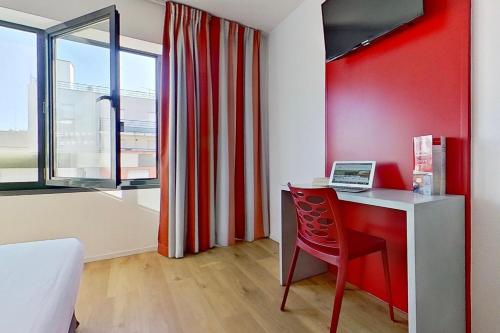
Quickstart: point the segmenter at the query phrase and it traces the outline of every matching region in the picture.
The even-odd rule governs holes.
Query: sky
[[[28,93],[29,81],[37,78],[36,42],[36,34],[0,27],[0,131],[17,130],[28,130]],[[109,52],[107,48],[61,39],[57,41],[57,51],[56,58],[71,62],[74,67],[75,82],[82,84],[109,87]],[[142,56],[127,52],[120,52],[121,82],[121,89],[139,91],[154,91],[156,70],[154,58]]]
[[[0,27],[0,131],[13,130],[26,130],[28,126],[28,90],[30,79],[36,79],[37,73],[36,34]]]

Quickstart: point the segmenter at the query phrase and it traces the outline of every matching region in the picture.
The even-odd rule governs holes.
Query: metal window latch
[[[109,100],[111,103],[113,100],[111,96],[104,95],[99,97],[96,100],[96,102],[99,102],[105,100]]]

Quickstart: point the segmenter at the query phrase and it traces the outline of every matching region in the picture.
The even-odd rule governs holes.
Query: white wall
[[[83,242],[86,249],[85,255],[88,260],[95,260],[150,250],[157,248],[157,233],[159,218],[159,189],[144,190],[116,191],[107,193],[101,192],[90,192],[13,196],[0,195],[0,244],[66,237],[79,237]],[[161,52],[161,40],[163,25],[164,7],[142,0],[88,0],[84,1],[72,0],[65,1],[53,0],[40,1],[22,0],[0,0],[0,7],[6,7],[11,9],[0,8],[0,19],[43,28],[56,24],[61,21],[70,19],[115,3],[121,15],[121,34],[130,37],[121,39],[122,46],[140,49],[151,52]],[[35,15],[27,15],[12,10],[28,12]]]
[[[269,143],[271,239],[280,240],[279,224],[281,219],[280,204],[280,187],[289,181],[294,182],[306,182],[318,177],[324,176],[325,158],[325,72],[324,47],[321,8],[322,0],[307,0],[269,34]]]
[[[500,31],[500,22],[498,18],[500,11],[500,2],[496,0],[480,0],[472,2],[473,6],[472,27],[472,77],[472,279],[471,283],[472,297],[472,332],[477,333],[498,332],[500,325],[500,183],[499,177],[500,163],[500,41],[497,36]]]
[[[87,260],[94,260],[141,252],[155,249],[157,245],[159,194],[159,189],[105,192],[89,192],[35,195],[9,196],[0,196],[0,244],[69,237],[77,237],[85,244],[85,256]]]

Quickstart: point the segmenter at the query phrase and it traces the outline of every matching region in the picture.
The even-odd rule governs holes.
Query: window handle
[[[104,100],[109,100],[110,103],[113,108],[116,108],[117,103],[118,104],[115,99],[111,96],[110,96],[105,95],[101,96],[96,99],[96,103],[100,102]]]
[[[109,100],[111,103],[113,100],[111,96],[104,95],[102,96],[101,96],[96,99],[96,103],[104,100]]]

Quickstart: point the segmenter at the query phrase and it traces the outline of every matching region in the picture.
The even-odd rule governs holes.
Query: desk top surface
[[[375,188],[367,191],[357,193],[341,192],[337,192],[338,198],[343,201],[351,202],[369,205],[406,211],[415,207],[415,206],[445,200],[463,200],[463,196],[456,195],[432,196],[422,195],[411,191],[379,188]],[[294,186],[304,188],[324,188],[327,186],[308,184],[294,184]],[[283,186],[282,190],[287,191],[289,190],[287,186]]]

